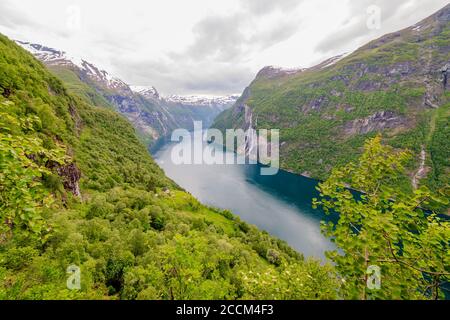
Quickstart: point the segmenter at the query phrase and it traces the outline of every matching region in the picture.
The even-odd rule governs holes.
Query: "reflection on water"
[[[212,206],[230,210],[241,217],[245,221],[255,225],[286,241],[294,248],[306,256],[313,256],[324,259],[324,252],[334,248],[333,244],[320,233],[320,220],[328,219],[321,210],[314,210],[311,206],[312,198],[317,197],[318,193],[315,189],[317,181],[299,176],[280,170],[277,175],[269,176],[260,176],[260,165],[253,164],[241,165],[226,164],[222,165],[199,165],[189,164],[175,165],[171,160],[171,152],[176,143],[166,142],[155,152],[154,157],[168,176],[203,203]],[[216,148],[217,152],[229,157],[237,157],[233,154]],[[213,146],[205,144],[203,149],[209,152]],[[188,143],[187,138],[180,143]]]

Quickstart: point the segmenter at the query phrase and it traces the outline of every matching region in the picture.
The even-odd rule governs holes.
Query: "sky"
[[[263,66],[271,65],[292,68],[310,67],[330,57],[355,50],[369,41],[385,34],[413,25],[448,4],[448,0],[148,0],[39,0],[0,0],[0,32],[11,38],[41,44],[62,50],[91,62],[131,85],[154,86],[164,95],[181,94],[223,95],[241,93]]]

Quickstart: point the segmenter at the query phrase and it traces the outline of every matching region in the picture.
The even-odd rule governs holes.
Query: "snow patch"
[[[99,69],[94,65],[79,57],[72,55],[70,55],[63,51],[37,44],[16,40],[16,43],[31,53],[37,58],[45,63],[57,65],[72,65],[86,72],[91,79],[101,82],[109,88],[115,88],[113,89],[128,87],[124,82],[117,78],[112,76],[108,72]]]
[[[338,62],[348,56],[351,53],[345,53],[331,58],[327,60],[326,60],[320,64],[322,69],[329,67],[336,64]]]
[[[159,93],[157,89],[153,86],[130,86],[131,90],[146,97],[157,99],[159,99],[161,98]]]
[[[297,67],[291,68],[289,68],[277,66],[272,65],[267,67],[277,72],[287,74],[293,74],[304,71],[306,69],[304,68]]]
[[[200,95],[191,95],[187,96],[175,95],[170,95],[165,98],[165,100],[170,102],[177,103],[185,105],[201,105],[205,106],[218,105],[222,105],[233,104],[239,97],[239,95],[222,96]]]

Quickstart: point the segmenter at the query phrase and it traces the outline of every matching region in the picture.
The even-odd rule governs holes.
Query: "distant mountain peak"
[[[147,98],[157,99],[157,100],[161,99],[161,97],[157,89],[153,86],[130,86],[130,87],[132,91],[142,95]]]
[[[346,57],[352,53],[348,52],[347,52],[327,59],[319,64],[313,67],[314,68],[319,68],[321,69],[329,67],[336,64],[338,62]]]
[[[68,54],[64,51],[59,50],[39,44],[16,40],[15,42],[38,58],[40,60],[50,65],[72,66],[81,69],[91,79],[102,84],[105,87],[111,89],[127,89],[128,85],[118,78],[114,77],[104,70],[97,67],[93,64],[81,58]]]
[[[306,69],[304,68],[287,68],[271,65],[273,66],[266,66],[261,69],[258,73],[256,77],[257,78],[273,78],[281,76],[299,73],[304,71]]]
[[[339,55],[329,58],[315,66],[308,68],[287,68],[276,66],[266,66],[260,70],[256,76],[256,79],[260,79],[264,78],[269,79],[290,75],[298,74],[307,70],[316,69],[320,69],[328,67],[333,65],[344,58],[351,53],[344,53]]]
[[[64,51],[59,50],[39,44],[33,43],[17,40],[15,40],[16,43],[31,53],[35,56],[40,60],[46,63],[55,64],[72,64],[82,68],[82,64],[83,60],[81,58],[69,55]]]
[[[214,105],[230,105],[234,103],[239,97],[239,95],[212,96],[198,95],[172,95],[165,97],[165,100],[169,102],[187,105],[211,106]]]

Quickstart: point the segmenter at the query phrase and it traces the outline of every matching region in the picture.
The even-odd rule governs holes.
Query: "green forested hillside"
[[[241,221],[230,213],[205,207],[164,176],[137,138],[131,125],[121,116],[102,106],[102,101],[93,96],[78,96],[69,94],[64,84],[49,73],[40,62],[4,36],[0,36],[0,299],[211,299],[261,298],[330,299],[337,297],[338,282],[331,266],[321,266],[319,262],[307,261],[283,242]],[[81,267],[81,290],[66,289],[67,269],[72,264]]]
[[[181,128],[192,130],[194,121],[202,121],[205,127],[209,126],[215,117],[225,108],[231,106],[215,103],[201,105],[195,103],[185,104],[169,101],[163,98],[156,92],[157,97],[135,92],[125,83],[117,79],[113,80],[106,78],[96,79],[98,73],[106,72],[97,69],[94,65],[89,64],[89,69],[99,72],[95,74],[90,73],[74,64],[69,60],[55,61],[43,59],[46,66],[51,72],[64,82],[69,92],[77,95],[87,100],[89,104],[106,107],[117,111],[122,114],[133,124],[140,139],[146,146],[151,147],[155,145],[160,138],[166,138],[174,129]]]
[[[0,299],[386,299],[418,299],[443,298],[442,284],[448,281],[449,269],[448,239],[450,230],[448,223],[432,215],[426,216],[419,206],[444,201],[424,188],[406,194],[393,188],[395,181],[403,177],[403,167],[408,155],[382,145],[380,137],[367,142],[360,161],[335,170],[329,181],[320,185],[322,198],[314,203],[339,214],[337,225],[324,225],[324,231],[335,239],[338,249],[328,255],[336,266],[305,259],[285,243],[242,221],[229,212],[206,207],[170,181],[153,161],[137,138],[132,127],[124,118],[108,108],[93,105],[90,96],[69,94],[64,84],[49,73],[42,64],[4,36],[0,35]],[[368,291],[366,284],[368,263],[380,266],[383,277],[381,290]],[[72,291],[67,288],[68,268],[80,267],[80,288]],[[346,187],[349,183],[371,192],[361,197],[354,197]],[[433,154],[440,158],[438,139],[433,132],[429,137]],[[436,129],[446,125],[437,113],[433,122]]]
[[[448,161],[450,157],[448,120],[449,92],[448,76],[450,71],[450,4],[437,13],[412,27],[385,36],[369,43],[348,56],[334,63],[328,61],[317,66],[294,73],[268,67],[264,68],[246,90],[240,100],[233,108],[222,113],[213,126],[221,129],[232,128],[271,128],[280,129],[281,149],[281,167],[294,172],[322,179],[328,177],[334,167],[356,159],[360,155],[364,141],[380,133],[393,147],[412,150],[415,155],[409,163],[410,181],[415,175],[418,180],[436,189],[446,186],[450,178],[450,169]],[[426,167],[420,170],[421,150],[425,151]],[[252,114],[252,123],[246,123],[245,112]],[[412,185],[406,181],[402,184],[407,188]]]
[[[85,99],[92,105],[96,106],[100,106],[112,108],[111,104],[94,88],[86,83],[82,82],[79,76],[75,71],[70,68],[56,65],[52,66],[47,66],[47,68],[61,80],[69,91]]]

